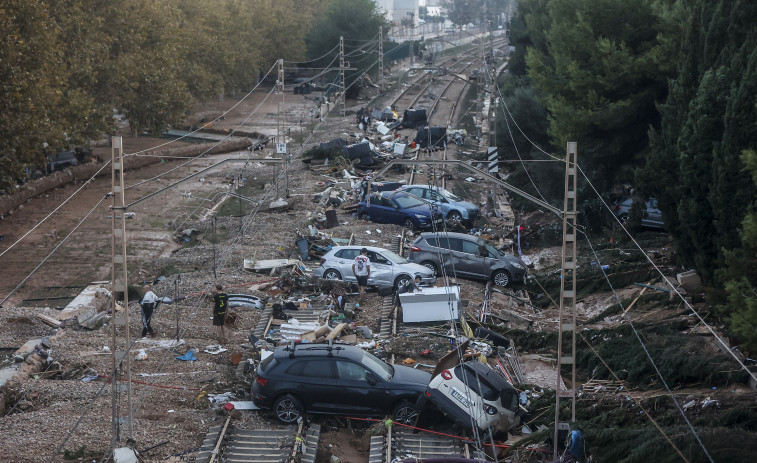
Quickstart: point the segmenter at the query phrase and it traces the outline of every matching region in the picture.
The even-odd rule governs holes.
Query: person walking
[[[352,268],[353,273],[356,278],[359,288],[359,303],[363,302],[364,293],[370,274],[370,260],[367,256],[368,252],[367,248],[362,248],[360,255],[356,256],[353,263]]]
[[[151,320],[155,310],[160,302],[171,303],[171,299],[167,297],[161,298],[156,295],[151,289],[150,285],[144,285],[143,289],[145,293],[140,303],[143,327],[142,333],[142,337],[146,337],[148,335],[153,336],[154,332],[151,326]]]
[[[213,309],[213,325],[218,327],[218,340],[220,344],[226,344],[225,327],[224,327],[228,313],[228,295],[223,292],[223,286],[220,284],[216,284],[213,293],[214,308]]]

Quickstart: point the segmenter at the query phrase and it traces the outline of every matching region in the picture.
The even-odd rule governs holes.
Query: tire
[[[342,280],[342,278],[340,274],[337,270],[332,269],[328,269],[325,273],[324,272],[323,279],[330,280]]]
[[[436,264],[430,261],[425,261],[420,264],[428,268],[433,271],[435,277],[436,276],[438,275],[438,268]]]
[[[400,286],[405,284],[408,282],[412,281],[411,277],[407,275],[400,275],[395,279],[394,286],[394,290],[396,291]]]
[[[461,214],[459,213],[461,212],[455,211],[453,210],[448,213],[447,217],[447,221],[455,223],[462,223],[463,219]]]
[[[411,232],[415,230],[415,225],[411,219],[410,218],[406,218],[403,224],[405,228],[406,228]]]
[[[289,394],[286,394],[276,399],[272,409],[275,417],[281,424],[293,424],[304,415],[304,409],[301,402],[295,397]]]
[[[495,285],[505,287],[510,284],[512,280],[511,276],[508,271],[502,270],[497,270],[492,276],[492,280]]]
[[[391,414],[392,419],[397,422],[409,425],[415,425],[417,421],[419,412],[414,404],[408,401],[403,401],[399,403],[392,409]]]

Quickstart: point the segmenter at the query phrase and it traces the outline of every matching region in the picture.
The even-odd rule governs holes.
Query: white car
[[[414,279],[416,275],[420,275],[423,284],[432,285],[436,280],[433,271],[423,265],[412,263],[392,251],[377,247],[365,246],[335,246],[331,250],[321,257],[321,265],[314,272],[314,277],[332,280],[342,280],[350,282],[357,282],[352,270],[353,261],[360,253],[363,247],[367,248],[371,271],[368,281],[368,286],[390,287],[397,288]]]
[[[459,364],[453,368],[444,370],[432,378],[427,389],[424,400],[429,401],[441,412],[465,429],[471,429],[473,422],[483,435],[489,432],[493,435],[499,432],[506,433],[518,425],[526,411],[519,402],[519,394],[515,388],[498,373],[486,364],[476,361],[467,361]],[[424,408],[420,404],[419,409]]]

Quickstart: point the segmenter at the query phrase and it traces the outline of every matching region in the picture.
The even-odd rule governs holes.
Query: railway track
[[[443,87],[440,93],[429,103],[428,114],[429,125],[439,125],[447,127],[454,125],[453,123],[460,119],[458,112],[460,102],[464,97],[466,87],[471,83],[460,76],[473,66],[479,67],[483,64],[481,56],[477,56],[469,62],[463,62],[464,66],[458,70],[451,70],[443,81]],[[418,168],[412,168],[408,175],[407,184],[416,184],[420,183],[431,184],[435,183],[438,175],[442,189],[447,187],[447,178],[445,165],[438,169],[426,170],[419,174]],[[430,151],[426,154],[430,160],[435,157],[443,161],[449,158],[448,149],[446,145],[438,151],[439,155],[435,156]],[[440,108],[439,103],[446,100],[446,94],[457,94],[449,107]],[[430,87],[433,82],[429,82],[416,96],[413,101],[416,102],[423,92],[430,93]],[[494,42],[495,47],[506,44],[506,40],[501,39]],[[415,159],[422,159],[423,153],[419,150]],[[459,60],[454,63],[459,63],[463,60]],[[458,88],[457,92],[451,91]]]

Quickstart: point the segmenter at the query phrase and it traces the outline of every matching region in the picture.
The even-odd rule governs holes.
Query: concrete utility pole
[[[277,123],[277,132],[276,141],[277,143],[281,142],[281,136],[283,132],[284,120],[284,114],[283,114],[285,106],[284,105],[284,67],[283,58],[278,60],[277,59],[278,74],[276,84],[276,92],[280,92],[281,96],[281,100],[279,104],[278,110]]]
[[[383,41],[383,27],[380,26],[379,31],[379,44],[378,48],[379,60],[378,64],[379,70],[379,83],[380,93],[383,94],[384,90],[384,64]]]
[[[577,142],[568,142],[566,153],[566,166],[563,219],[563,235],[561,277],[561,289],[559,313],[558,349],[557,362],[555,422],[553,459],[558,457],[559,430],[570,430],[570,424],[560,421],[560,396],[571,398],[571,423],[576,421],[576,374],[575,361],[576,339],[575,331],[576,327],[576,304],[577,256],[576,250],[577,186]],[[561,391],[562,375],[562,365],[571,365],[571,388],[566,391]],[[570,351],[563,357],[563,332],[569,332],[571,336],[571,342]]]
[[[341,114],[343,118],[345,115],[345,95],[346,91],[345,80],[345,71],[344,48],[344,41],[343,36],[340,36],[340,67],[341,85],[340,83],[341,91]]]
[[[288,175],[286,149],[286,141],[284,138],[283,134],[285,123],[284,86],[285,75],[284,72],[284,60],[282,58],[277,61],[278,67],[278,75],[276,84],[277,90],[281,95],[281,100],[279,103],[277,121],[277,133],[275,141],[275,151],[277,154],[281,154],[284,161],[283,165],[285,177],[285,195],[288,196]],[[279,195],[279,185],[276,181],[276,198],[278,201]],[[274,178],[278,177],[278,173],[277,171]]]
[[[131,389],[130,349],[131,345],[129,330],[129,302],[128,297],[126,217],[122,137],[112,137],[112,187],[111,192],[113,199],[112,210],[111,297],[111,345],[112,419],[112,431],[111,448],[115,449],[121,442],[121,424],[126,424],[128,431],[128,442],[133,444],[133,415]],[[126,407],[127,417],[122,417],[121,400],[123,392],[126,392]],[[124,307],[118,306],[116,294],[123,293]],[[127,374],[124,380],[124,368]]]
[[[410,15],[411,19],[411,25],[410,32],[411,30],[410,39],[410,68],[414,68],[414,12],[409,12],[406,14]]]

